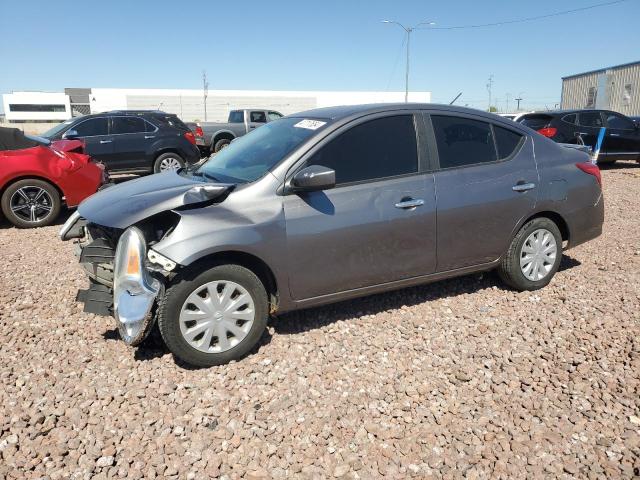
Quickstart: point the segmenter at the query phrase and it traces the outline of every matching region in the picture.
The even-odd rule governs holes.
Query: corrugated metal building
[[[640,61],[639,61],[568,76],[562,78],[562,88],[561,109],[569,109],[598,108],[612,110],[627,115],[640,115]]]

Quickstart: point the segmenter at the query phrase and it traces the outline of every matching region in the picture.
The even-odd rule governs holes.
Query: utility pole
[[[203,85],[203,94],[204,116],[204,120],[206,123],[207,119],[207,107],[206,102],[207,104],[208,89],[209,83],[208,85],[207,75],[205,70],[204,69],[202,73]]]
[[[520,101],[522,101],[523,100],[522,95],[523,92],[521,92],[518,94],[518,98],[515,98],[515,99],[517,102],[517,110],[515,111],[519,111],[520,109]]]
[[[491,74],[488,79],[488,82],[486,86],[489,96],[489,100],[488,111],[491,111],[492,95],[492,89],[494,81],[493,80],[493,74]]]
[[[506,93],[506,113],[509,113],[509,105],[510,93]]]
[[[409,83],[410,59],[410,45],[411,33],[418,27],[422,25],[435,25],[435,22],[421,22],[413,26],[407,27],[400,23],[395,21],[383,20],[382,23],[395,24],[401,27],[405,31],[407,35],[406,48],[406,61],[405,84],[405,103],[409,102],[408,101]]]

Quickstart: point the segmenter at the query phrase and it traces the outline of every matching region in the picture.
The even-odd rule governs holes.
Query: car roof
[[[495,114],[476,109],[442,104],[428,103],[378,103],[376,104],[369,104],[349,105],[318,108],[305,111],[289,115],[290,118],[313,118],[331,120],[338,120],[345,119],[349,117],[360,116],[396,110],[414,110],[418,109],[431,110],[440,110],[453,113],[461,113],[484,117],[489,120],[504,119]]]

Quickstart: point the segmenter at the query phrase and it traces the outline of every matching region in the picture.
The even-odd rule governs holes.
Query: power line
[[[387,86],[385,91],[389,92],[390,85],[392,81],[395,74],[396,68],[406,41],[406,36],[403,36],[400,48],[398,51],[389,79]]]
[[[417,28],[432,30],[447,30],[464,29],[488,27],[519,23],[538,20],[548,18],[575,13],[601,7],[614,5],[629,1],[631,0],[615,0],[613,1],[605,2],[584,7],[537,16],[502,21],[498,22],[482,24],[460,25],[455,26],[429,27]]]

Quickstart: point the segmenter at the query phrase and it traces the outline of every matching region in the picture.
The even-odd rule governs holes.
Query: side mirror
[[[312,165],[301,170],[294,175],[291,181],[291,187],[294,192],[308,192],[325,190],[330,189],[335,187],[335,171],[326,167],[319,165]]]
[[[69,140],[78,138],[79,137],[78,132],[74,129],[68,129],[63,135],[63,139],[69,139]]]

